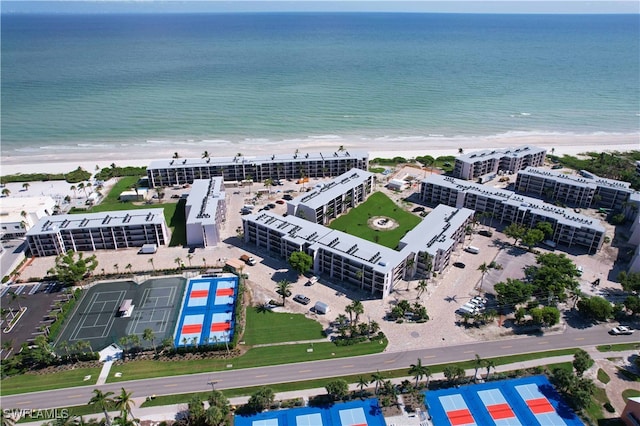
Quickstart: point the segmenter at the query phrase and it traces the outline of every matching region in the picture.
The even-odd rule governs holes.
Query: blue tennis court
[[[190,279],[184,296],[177,326],[174,335],[174,343],[176,347],[230,342],[233,338],[235,303],[237,294],[238,282],[237,276],[230,274],[223,274],[215,277],[202,277]]]
[[[329,407],[305,407],[264,412],[249,416],[236,415],[233,422],[237,426],[386,426],[386,424],[377,399],[369,399],[363,401],[359,400],[335,404]]]
[[[480,425],[513,426],[531,425],[550,426],[570,426],[584,425],[573,411],[569,408],[545,376],[534,376],[518,379],[492,382],[474,385],[470,385],[425,393],[428,409],[435,425],[449,425],[453,426]]]

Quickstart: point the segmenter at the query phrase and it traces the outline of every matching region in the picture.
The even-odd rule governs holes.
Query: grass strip
[[[308,344],[291,344],[253,348],[240,357],[231,359],[208,359],[169,361],[164,362],[155,360],[132,361],[113,367],[111,371],[123,373],[121,377],[109,376],[108,383],[132,380],[216,371],[286,364],[335,358],[354,357],[382,352],[388,343],[384,340],[383,345],[376,341],[362,343],[350,346],[338,347],[332,342]],[[313,348],[313,352],[306,352],[309,348]],[[233,365],[229,369],[228,365]]]
[[[640,348],[640,341],[635,343],[625,343],[609,345],[604,345],[596,346],[596,349],[601,352],[620,351],[634,350]]]
[[[91,368],[80,368],[48,374],[24,374],[8,377],[2,380],[1,384],[3,396],[31,392],[43,391],[47,390],[88,385],[84,378],[89,375],[95,382],[101,370],[101,367],[93,367]]]

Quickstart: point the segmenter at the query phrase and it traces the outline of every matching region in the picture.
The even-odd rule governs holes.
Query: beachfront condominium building
[[[353,168],[367,170],[368,162],[368,153],[360,152],[343,151],[312,153],[275,154],[266,156],[248,156],[240,155],[232,157],[179,158],[168,160],[162,160],[152,161],[147,168],[147,172],[150,187],[157,187],[190,184],[196,179],[207,179],[220,176],[227,182],[258,181],[286,179],[299,179],[303,177],[328,177],[340,175]]]
[[[453,174],[454,177],[467,180],[480,179],[488,176],[493,177],[501,172],[509,173],[514,173],[524,169],[529,166],[543,166],[546,155],[546,150],[535,146],[527,145],[521,147],[478,151],[461,155],[456,158]]]
[[[372,192],[375,186],[375,174],[363,170],[354,168],[339,176],[327,184],[318,184],[314,189],[295,198],[287,203],[287,214],[299,217],[315,223],[326,224],[343,213],[365,201]]]
[[[518,192],[532,194],[573,206],[582,207],[598,206],[609,208],[622,209],[629,198],[635,191],[630,188],[630,183],[600,177],[585,171],[580,171],[580,175],[569,175],[551,170],[532,167],[528,167],[518,174],[515,187]]]
[[[59,215],[43,218],[27,232],[26,236],[29,249],[32,255],[37,257],[57,255],[70,251],[91,251],[106,249],[110,250],[143,246],[145,244],[165,245],[169,240],[169,235],[165,222],[163,209],[149,209],[131,210],[69,215]]]
[[[8,238],[15,237],[22,237],[30,229],[42,218],[52,216],[55,210],[56,204],[53,198],[46,196],[41,196],[37,197],[5,197],[0,204],[0,237]]]
[[[294,251],[303,251],[313,258],[313,273],[324,275],[376,296],[387,296],[398,282],[404,278],[412,278],[418,275],[426,277],[431,272],[440,272],[448,265],[451,253],[459,243],[463,241],[465,228],[474,213],[470,210],[440,206],[430,214],[411,232],[402,239],[397,251],[370,241],[308,221],[292,215],[279,216],[269,212],[264,212],[257,215],[249,215],[243,218],[244,236],[245,241],[287,260]]]
[[[312,270],[316,274],[324,273],[330,277],[368,292],[373,295],[387,296],[396,283],[403,278],[404,270],[405,254],[350,235],[294,216],[279,216],[270,212],[262,212],[257,215],[248,215],[243,218],[245,243],[251,243],[287,260],[294,251],[304,251],[314,259]]]
[[[413,276],[429,278],[433,272],[440,273],[449,265],[452,253],[458,245],[463,243],[466,235],[466,229],[473,221],[474,211],[466,208],[456,208],[444,205],[438,205],[414,228],[405,234],[398,244],[401,251],[406,249],[410,251],[409,260],[406,264],[408,276]]]
[[[215,246],[221,241],[220,230],[221,226],[226,220],[226,205],[224,187],[224,183],[222,177],[215,177],[208,179],[198,179],[194,180],[185,204],[186,229],[187,245],[191,247],[206,247]]]
[[[443,204],[459,208],[465,207],[474,210],[478,213],[484,213],[500,222],[513,223],[518,223],[528,227],[535,227],[538,222],[547,222],[551,224],[553,229],[553,234],[550,239],[556,243],[568,246],[580,246],[586,248],[589,253],[593,253],[600,249],[604,241],[605,229],[598,220],[576,213],[572,210],[555,206],[534,198],[519,195],[511,191],[495,188],[440,175],[430,175],[422,181],[420,196],[423,201],[431,205]]]

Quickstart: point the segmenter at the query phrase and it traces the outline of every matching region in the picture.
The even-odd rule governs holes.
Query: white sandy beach
[[[387,137],[363,141],[329,137],[292,141],[257,141],[246,145],[199,142],[169,144],[146,148],[136,147],[118,147],[111,151],[91,150],[80,149],[20,156],[10,156],[3,154],[0,170],[0,175],[40,172],[58,173],[71,171],[79,166],[93,173],[97,166],[101,168],[110,166],[113,162],[119,166],[147,166],[151,160],[171,158],[176,151],[182,158],[199,158],[206,149],[211,156],[233,156],[240,152],[247,157],[261,155],[292,153],[297,149],[303,152],[319,152],[335,151],[341,144],[347,150],[369,152],[370,158],[391,158],[397,156],[408,158],[427,154],[435,157],[447,155],[458,155],[458,149],[462,148],[466,152],[477,150],[513,147],[529,144],[546,148],[550,153],[553,148],[556,155],[574,155],[588,151],[627,151],[640,149],[640,134],[591,134],[583,135],[567,134],[531,135],[506,134],[485,137],[425,138],[399,138]]]

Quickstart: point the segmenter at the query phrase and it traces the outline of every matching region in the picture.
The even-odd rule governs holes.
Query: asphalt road
[[[426,365],[458,362],[473,359],[476,353],[484,358],[568,348],[593,346],[605,344],[637,342],[637,336],[609,336],[604,327],[597,326],[582,330],[569,329],[566,333],[536,337],[516,337],[512,339],[469,344],[430,349],[423,349],[401,352],[386,352],[379,354],[349,358],[344,358],[212,373],[206,373],[122,382],[97,386],[93,385],[3,397],[1,403],[3,408],[42,409],[86,404],[95,388],[118,393],[122,386],[136,397],[204,391],[211,389],[209,382],[216,381],[216,389],[233,388],[266,385],[277,383],[368,373],[408,367],[420,357]]]

